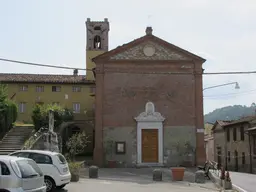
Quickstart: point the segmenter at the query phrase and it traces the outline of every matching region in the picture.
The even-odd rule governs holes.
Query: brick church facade
[[[117,162],[129,167],[142,165],[177,166],[185,163],[190,165],[203,164],[205,160],[203,108],[202,79],[202,65],[206,60],[187,51],[165,41],[153,35],[153,31],[151,27],[146,28],[146,35],[135,40],[99,55],[91,60],[95,63],[96,85],[95,115],[95,136],[94,163],[101,166],[108,162]],[[180,150],[180,146],[187,149],[185,150]]]

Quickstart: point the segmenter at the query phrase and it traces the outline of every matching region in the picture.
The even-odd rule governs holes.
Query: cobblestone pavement
[[[148,185],[153,186],[157,185],[158,186],[166,186],[166,190],[173,187],[178,191],[183,191],[188,188],[204,189],[206,191],[219,191],[211,181],[207,180],[205,184],[197,184],[193,182],[195,181],[194,174],[195,170],[191,169],[187,169],[184,176],[184,181],[180,182],[173,182],[171,178],[171,173],[170,169],[166,168],[160,168],[163,172],[163,181],[155,183],[152,179],[152,172],[155,168],[141,168],[137,169],[133,168],[116,168],[109,169],[105,168],[101,168],[99,171],[99,179],[93,180],[89,179],[90,180],[82,180],[82,183],[91,181],[95,182],[99,182],[99,184],[109,183],[110,184],[119,186],[120,185],[127,185],[127,188],[131,186],[141,188],[138,186],[143,186]],[[88,179],[88,173],[87,169],[83,169],[81,172],[81,178]],[[182,189],[179,190],[179,185]],[[72,184],[69,186],[71,187],[74,185]],[[190,192],[192,190],[186,190]]]

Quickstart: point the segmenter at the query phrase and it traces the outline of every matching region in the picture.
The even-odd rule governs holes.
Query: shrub
[[[3,84],[0,84],[0,128],[1,128],[0,132],[3,134],[5,134],[12,126],[12,125],[16,120],[18,111],[16,103],[11,100],[8,99],[8,86]]]
[[[74,173],[78,173],[80,168],[81,168],[81,163],[77,162],[70,162],[68,163],[70,171],[70,172],[74,174]]]
[[[73,135],[72,136],[68,141],[66,144],[68,151],[67,157],[71,160],[73,161],[74,160],[76,155],[82,153],[89,142],[88,140],[88,136],[83,132],[81,133],[77,133]]]
[[[33,109],[32,114],[32,118],[36,131],[37,131],[42,127],[48,127],[49,121],[49,111],[52,110],[54,114],[54,127],[58,127],[61,123],[68,121],[73,120],[73,113],[68,109],[60,107],[62,106],[56,105],[36,105]]]

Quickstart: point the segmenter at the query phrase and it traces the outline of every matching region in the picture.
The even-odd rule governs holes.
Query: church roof
[[[90,80],[87,80],[85,75],[63,75],[43,74],[26,74],[6,73],[0,73],[0,82],[5,83],[44,83],[63,84],[94,84],[94,81]]]
[[[182,54],[186,56],[191,60],[196,60],[202,62],[203,64],[206,60],[203,58],[190,52],[172,44],[160,38],[153,35],[152,33],[152,29],[151,27],[147,27],[146,31],[146,35],[141,37],[121,46],[119,46],[116,48],[102,54],[93,58],[92,60],[95,62],[102,60],[110,60],[111,57],[115,55],[125,51],[131,48],[141,44],[148,41],[154,42],[162,46],[168,48],[166,49],[171,49]]]

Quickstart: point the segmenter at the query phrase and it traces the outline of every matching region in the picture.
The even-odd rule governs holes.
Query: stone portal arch
[[[145,136],[143,135],[147,135],[142,133],[146,132],[149,132],[150,134],[150,130],[156,132],[157,136],[157,144],[158,148],[157,150],[158,156],[156,162],[149,162],[161,165],[163,164],[163,122],[165,119],[160,113],[155,111],[155,106],[153,102],[150,101],[146,103],[145,107],[145,111],[139,114],[135,119],[137,122],[137,164],[142,164],[144,165],[149,163],[144,161],[142,157],[143,149],[143,142],[144,142],[148,141],[150,143],[151,141],[147,139],[152,139],[152,137]]]

